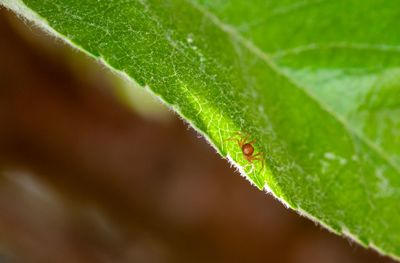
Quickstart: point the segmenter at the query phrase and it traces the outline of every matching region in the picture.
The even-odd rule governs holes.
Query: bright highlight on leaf
[[[221,155],[229,157],[260,189],[266,187],[289,206],[315,219],[335,232],[348,235],[367,246],[373,246],[382,252],[396,257],[400,257],[400,30],[398,26],[400,11],[398,0],[340,0],[336,1],[314,0],[305,1],[181,0],[154,1],[148,0],[0,0],[1,3],[42,26],[128,77],[153,91],[209,139]],[[255,139],[254,148],[263,154],[261,160],[250,163],[236,142],[229,139],[237,132],[250,135]]]

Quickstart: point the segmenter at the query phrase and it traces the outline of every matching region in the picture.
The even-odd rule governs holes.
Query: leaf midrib
[[[223,31],[230,35],[234,39],[236,40],[251,52],[263,61],[276,73],[284,78],[304,93],[305,95],[318,104],[321,109],[335,118],[344,128],[349,133],[353,135],[363,142],[379,155],[384,160],[398,173],[400,174],[400,165],[398,165],[377,145],[372,141],[366,137],[357,130],[353,129],[343,116],[341,116],[333,111],[327,104],[325,104],[307,89],[303,88],[294,80],[280,70],[278,66],[270,57],[267,53],[262,50],[252,42],[243,37],[240,33],[231,26],[223,22],[215,15],[205,8],[190,0],[185,0],[200,12],[214,24]]]
[[[339,49],[349,49],[361,51],[370,51],[389,52],[393,52],[400,53],[400,45],[375,44],[365,43],[360,42],[356,43],[344,42],[329,42],[322,44],[314,43],[310,43],[306,45],[301,45],[290,48],[277,51],[269,55],[270,59],[273,58],[281,58],[290,55],[297,55],[306,52],[314,51],[318,50]]]

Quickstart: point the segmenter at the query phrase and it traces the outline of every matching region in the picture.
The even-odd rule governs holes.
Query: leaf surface
[[[367,246],[372,246],[384,253],[396,257],[400,256],[400,33],[398,25],[400,9],[397,1],[361,0],[256,1],[188,0],[141,0],[0,0],[3,4],[39,24],[58,36],[78,47],[159,96],[204,135],[222,155],[228,157],[258,187],[267,189],[290,207],[318,221],[335,232],[348,235]],[[251,163],[245,159],[236,140],[248,137],[262,158]]]

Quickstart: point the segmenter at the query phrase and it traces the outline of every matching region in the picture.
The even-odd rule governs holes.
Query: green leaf
[[[335,232],[346,234],[364,245],[375,247],[383,253],[400,257],[400,32],[398,25],[400,10],[398,0],[342,0],[334,1],[314,0],[302,1],[184,0],[140,0],[0,0],[0,2],[86,52],[159,96],[202,133],[222,155],[227,157],[260,188],[264,187],[290,207],[318,221]],[[247,135],[254,143],[256,153],[262,152],[263,160],[246,161],[236,140]]]

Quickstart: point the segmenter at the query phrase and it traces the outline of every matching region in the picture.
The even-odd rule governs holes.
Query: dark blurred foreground
[[[0,262],[291,262],[295,263],[346,262],[394,262],[370,250],[366,250],[344,238],[335,236],[285,208],[270,196],[257,190],[242,178],[201,139],[175,116],[168,112],[158,121],[141,117],[119,102],[113,93],[113,84],[105,68],[88,62],[82,54],[75,54],[58,40],[51,39],[20,22],[5,10],[0,10]]]

